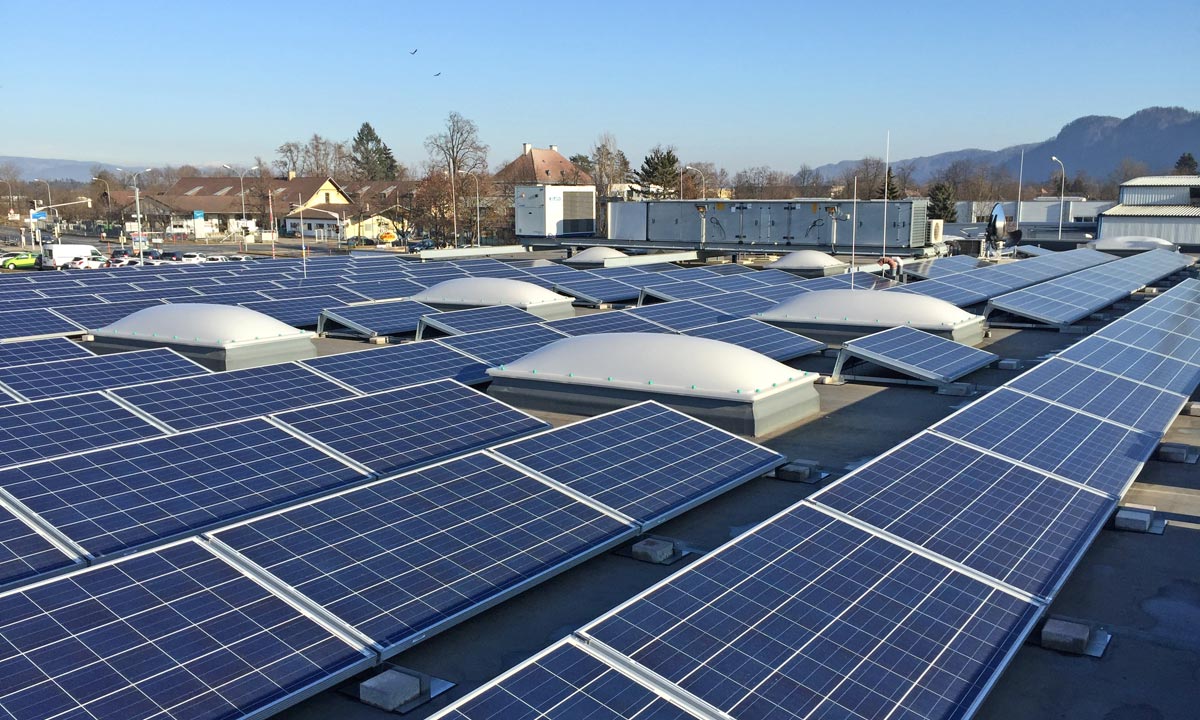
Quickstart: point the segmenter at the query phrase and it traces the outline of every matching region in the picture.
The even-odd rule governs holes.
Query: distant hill
[[[116,169],[116,166],[92,161],[82,161],[58,159],[48,159],[8,156],[0,156],[0,165],[11,163],[17,167],[23,180],[41,179],[48,180],[71,180],[83,182],[89,182],[93,175],[93,168],[97,166],[111,171]]]
[[[998,150],[964,149],[909,159],[893,160],[893,164],[912,163],[917,182],[925,182],[957,160],[968,160],[990,166],[1002,166],[1017,175],[1021,148],[1025,149],[1026,176],[1034,179],[1048,177],[1054,168],[1050,157],[1057,156],[1064,161],[1069,178],[1081,171],[1096,179],[1108,177],[1126,158],[1145,163],[1154,172],[1169,170],[1184,151],[1200,156],[1200,112],[1193,112],[1180,107],[1152,107],[1140,111],[1125,119],[1101,116],[1080,117],[1064,126],[1055,137],[1042,142],[1012,146]],[[818,167],[823,176],[835,178],[856,165],[859,160],[848,160]]]

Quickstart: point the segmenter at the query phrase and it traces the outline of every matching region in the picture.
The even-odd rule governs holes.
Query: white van
[[[101,267],[107,259],[96,247],[84,244],[67,244],[55,243],[43,245],[39,268],[45,270],[51,270],[64,269],[74,258],[83,258],[93,261],[99,261]]]

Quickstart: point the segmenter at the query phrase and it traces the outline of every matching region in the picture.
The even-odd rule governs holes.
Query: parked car
[[[0,266],[8,270],[34,268],[36,264],[38,257],[35,253],[19,252],[7,252],[0,255]]]
[[[157,261],[148,259],[144,260],[139,258],[129,257],[122,257],[110,261],[110,267],[128,267],[155,264],[161,264]]]
[[[229,258],[223,255],[210,255],[208,256],[204,256],[204,262],[228,262]]]
[[[183,254],[180,259],[181,262],[188,263],[202,263],[206,261],[206,255],[201,252],[189,252]]]
[[[90,255],[76,257],[67,263],[67,269],[96,269],[110,266],[110,261],[106,258]]]
[[[129,250],[124,248],[118,248],[111,251],[110,257],[112,260],[116,260],[130,257],[131,255]]]
[[[248,262],[253,260],[255,258],[253,256],[241,254],[227,256],[228,261],[241,262]]]
[[[137,257],[144,259],[154,259],[156,260],[161,259],[162,253],[157,249],[143,249],[137,253]]]
[[[161,253],[159,259],[165,262],[182,262],[184,257],[184,253],[177,251],[167,251]]]

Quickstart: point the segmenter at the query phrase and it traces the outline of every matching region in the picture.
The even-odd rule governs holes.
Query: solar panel
[[[512,362],[552,342],[562,339],[567,336],[544,325],[528,325],[440,338],[436,342],[478,359],[492,367],[500,367]]]
[[[340,304],[359,302],[369,299],[365,296],[351,290],[340,284],[328,283],[315,283],[311,284],[299,284],[289,287],[258,290],[266,297],[273,300],[300,299],[322,296],[333,298]]]
[[[578,279],[573,278],[568,281],[556,283],[553,288],[556,291],[595,305],[619,302],[626,302],[636,300],[640,295],[640,288],[622,281],[610,278]]]
[[[571,336],[601,333],[636,332],[653,332],[670,333],[668,329],[624,312],[602,312],[547,322],[546,326]]]
[[[747,291],[737,291],[716,295],[706,296],[694,299],[693,301],[722,312],[725,319],[747,317],[766,310],[777,305],[777,301],[757,295]]]
[[[22,309],[0,312],[0,340],[11,340],[21,338],[34,338],[48,336],[81,333],[84,329],[44,308],[34,308],[32,309]]]
[[[0,505],[0,587],[66,567],[81,563],[82,559],[65,553],[24,521],[12,513],[7,506]],[[3,686],[10,673],[0,673],[0,698],[3,693]],[[0,708],[4,700],[0,699]]]
[[[111,324],[133,313],[146,308],[163,304],[160,299],[129,301],[117,303],[97,303],[86,305],[65,307],[53,306],[53,311],[57,314],[78,325],[90,329],[98,329]]]
[[[493,452],[513,460],[629,516],[648,527],[660,523],[728,489],[767,472],[786,462],[784,457],[775,452],[653,402],[645,402],[494,448]]]
[[[712,324],[724,319],[725,313],[693,301],[673,301],[632,308],[623,312],[658,324],[678,332],[693,328]]]
[[[512,437],[548,427],[545,423],[452,380],[438,380],[430,383],[308,407],[275,415],[277,419],[367,467],[381,477],[483,447]]]
[[[933,434],[923,433],[812,497],[812,501],[831,508],[1036,596],[1050,595],[1112,511],[1112,500]]]
[[[145,301],[171,298],[176,299],[196,299],[200,296],[190,288],[186,287],[157,290],[101,290],[96,295],[106,303],[119,303],[129,301]]]
[[[1186,395],[1190,394],[1200,382],[1200,365],[1188,363],[1148,349],[1136,347],[1098,337],[1092,336],[1061,352],[1057,357],[1114,374],[1135,377],[1140,383]]]
[[[208,374],[207,369],[169,349],[151,349],[55,361],[0,369],[0,383],[19,396],[29,400],[76,394],[152,380]]]
[[[152,543],[364,479],[368,477],[263,419],[251,420],[141,441],[0,470],[0,486],[88,551],[99,556]]]
[[[488,380],[487,366],[468,356],[435,342],[425,341],[394,345],[362,351],[327,356],[301,361],[305,365],[365,393],[397,388],[438,379],[454,379],[469,385]]]
[[[855,272],[811,279],[803,281],[800,285],[807,290],[840,289],[879,290],[897,286],[896,282],[869,272]]]
[[[1018,254],[1033,257],[1050,254],[1056,251],[1033,245],[1019,245],[1013,248],[1014,252]]]
[[[0,343],[0,367],[6,367],[38,363],[54,360],[62,360],[74,358],[90,357],[95,354],[78,343],[65,338],[45,338],[47,339],[7,343]]]
[[[947,283],[944,279],[931,279],[903,285],[896,287],[892,291],[922,295],[945,301],[959,307],[965,307],[985,302],[991,297],[991,293],[980,290],[975,287],[961,287]],[[1004,286],[995,286],[992,291],[998,294],[1004,291]]]
[[[706,279],[701,282],[723,292],[731,292],[761,288],[769,284],[756,279],[752,270],[751,272],[720,276],[710,279]]]
[[[777,269],[766,269],[755,272],[752,277],[761,283],[769,285],[792,285],[803,281],[803,278],[788,272]]]
[[[718,289],[704,282],[694,280],[688,281],[650,285],[642,288],[640,303],[644,304],[647,298],[656,298],[664,300],[682,300],[708,296]],[[765,289],[769,286],[759,286]]]
[[[1026,633],[1040,612],[1038,607],[806,507],[798,507],[711,554],[581,631],[733,717],[805,718],[810,717],[882,717],[961,718],[992,681],[1013,645]]]
[[[847,341],[842,346],[843,355],[858,357],[896,371],[938,383],[949,383],[965,375],[988,365],[997,360],[998,356],[945,338],[910,327],[901,326]]]
[[[1115,497],[1119,496],[1158,446],[1157,436],[1127,428],[1025,395],[1001,388],[932,427],[931,430],[1057,475]]]
[[[696,717],[665,699],[658,690],[646,687],[586,652],[568,639],[557,643],[476,692],[469,695],[437,717],[441,720],[543,720],[551,719],[594,720],[618,718],[634,720],[692,720]]]
[[[216,538],[267,570],[383,646],[385,657],[491,603],[634,534],[633,528],[487,455],[476,454],[295,508],[216,533]]]
[[[809,291],[800,284],[794,282],[792,283],[772,285],[750,291],[755,295],[771,300],[776,304],[788,300]]]
[[[542,318],[524,310],[508,305],[478,307],[423,315],[417,333],[418,338],[429,336],[428,328],[447,335],[454,335],[542,323]]]
[[[956,255],[918,262],[904,264],[901,269],[906,276],[921,279],[927,279],[975,269],[982,265],[981,261],[975,257],[964,255]]]
[[[585,275],[611,279],[618,279],[624,277],[629,277],[636,278],[650,271],[637,266],[612,266],[610,267],[598,268],[582,271]]]
[[[0,596],[0,633],[7,639],[0,647],[0,714],[7,718],[203,718],[262,717],[293,702],[295,694],[307,692],[371,666],[369,658],[195,542],[191,541],[84,570],[39,585]]]
[[[1147,305],[1132,313],[1125,316],[1128,321],[1187,336],[1195,336],[1200,335],[1200,305],[1193,305],[1193,309],[1180,312],[1160,308],[1155,305]]]
[[[1156,433],[1164,432],[1174,420],[1186,400],[1185,396],[1095,369],[1056,358],[1051,358],[1007,384],[1009,388],[1021,391],[1061,405],[1089,413],[1134,428]],[[1125,369],[1136,377],[1144,366],[1134,365]]]
[[[270,300],[247,302],[241,303],[242,306],[263,313],[289,325],[300,328],[315,326],[323,309],[340,307],[345,304],[331,296],[318,296],[316,297],[305,297],[282,300]]]
[[[113,390],[112,394],[177,430],[184,430],[213,425],[352,396],[353,392],[297,363],[291,362],[136,385]]]
[[[412,280],[397,277],[384,280],[360,281],[344,284],[345,287],[362,296],[374,300],[406,298],[424,290],[425,286]]]
[[[401,301],[397,302],[383,302],[352,306],[347,306],[323,310],[318,323],[318,333],[327,332],[330,324],[340,325],[361,335],[369,337],[415,333],[419,326],[421,316],[438,312],[430,306],[414,301]]]
[[[756,271],[750,267],[736,263],[730,262],[731,263],[714,264],[706,265],[705,269],[712,273],[720,275],[733,275],[755,273]]]
[[[1200,337],[1191,337],[1135,322],[1112,323],[1096,333],[1094,337],[1112,340],[1189,363],[1195,365],[1200,365]]]
[[[824,343],[750,318],[740,318],[684,331],[686,335],[717,340],[749,349],[781,362],[824,350],[828,346]]]
[[[88,393],[82,395],[47,399],[0,407],[0,467],[70,454],[76,452],[164,434],[164,432],[100,393]]]
[[[213,288],[213,291],[190,298],[167,299],[167,303],[194,303],[228,305],[239,305],[244,303],[269,302],[264,300],[264,296],[257,292],[245,290],[241,291],[223,291],[219,288]]]

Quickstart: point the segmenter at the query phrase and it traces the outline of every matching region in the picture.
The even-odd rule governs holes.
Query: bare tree
[[[488,146],[479,140],[477,124],[456,112],[451,112],[446,119],[445,131],[425,138],[425,146],[430,157],[431,163],[440,164],[449,178],[453,225],[457,225],[458,206],[461,199],[456,189],[458,181],[456,174],[460,172],[471,173],[479,177],[487,173],[487,158]]]
[[[799,196],[823,196],[829,193],[828,182],[819,171],[806,164],[802,165],[792,177],[791,182],[797,188]]]

